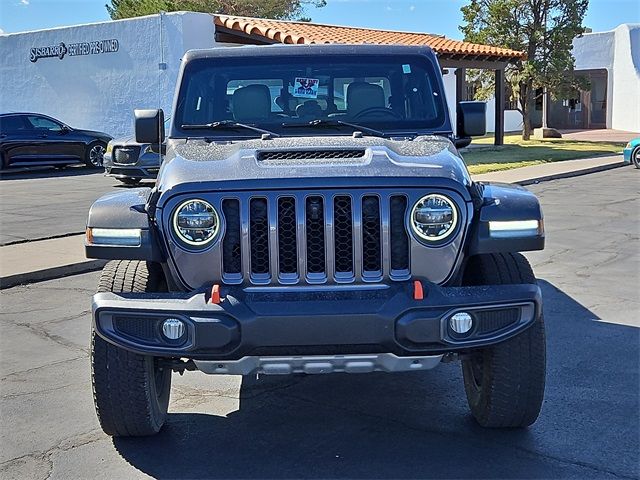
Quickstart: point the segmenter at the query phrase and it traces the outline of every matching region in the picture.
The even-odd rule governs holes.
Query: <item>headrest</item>
[[[271,97],[269,88],[265,85],[257,84],[253,84],[235,90],[232,96],[232,110],[235,121],[256,120],[263,120],[269,118],[271,111]]]
[[[377,107],[385,108],[385,96],[383,88],[381,86],[364,82],[353,82],[347,88],[347,112],[349,116],[354,116],[367,109]]]
[[[317,118],[322,117],[323,113],[322,108],[317,101],[313,100],[309,100],[296,107],[296,115],[299,117],[310,117]]]

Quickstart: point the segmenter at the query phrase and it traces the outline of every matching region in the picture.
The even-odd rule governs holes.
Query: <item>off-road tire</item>
[[[472,414],[481,426],[493,428],[526,427],[534,423],[539,415],[543,400],[545,384],[546,356],[544,320],[541,314],[532,326],[512,339],[476,352],[468,360],[463,360],[462,365],[465,391]],[[479,255],[472,258],[466,268],[464,280],[465,285],[502,285],[523,283],[534,284],[536,280],[531,267],[525,257],[517,253]]]
[[[93,394],[96,411],[101,427],[106,434],[119,437],[152,435],[158,433],[166,420],[171,384],[171,369],[159,367],[158,359],[129,352],[106,341],[92,331],[92,344],[91,353]],[[157,292],[166,291],[166,283],[160,265],[140,261],[111,261],[103,269],[98,286],[98,292]]]
[[[137,178],[118,178],[119,181],[126,185],[132,186],[137,185],[141,182],[141,179]]]

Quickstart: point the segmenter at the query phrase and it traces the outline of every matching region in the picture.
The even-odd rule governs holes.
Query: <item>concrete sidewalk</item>
[[[73,235],[65,237],[21,243],[0,247],[0,290],[20,284],[36,282],[99,269],[106,263],[105,261],[88,259],[84,257],[84,235]],[[586,174],[618,167],[623,165],[622,155],[557,162],[474,176],[474,180],[513,183],[528,185],[542,181]]]
[[[87,272],[101,268],[107,262],[103,260],[87,259],[84,254],[84,235],[73,235],[65,237],[17,244],[0,247],[0,289],[9,288],[16,285],[52,279],[62,276]]]

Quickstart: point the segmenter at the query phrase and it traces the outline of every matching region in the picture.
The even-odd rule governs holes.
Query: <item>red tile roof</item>
[[[319,24],[314,23],[219,15],[215,15],[215,24],[233,32],[237,32],[251,36],[257,36],[270,41],[288,44],[345,43],[354,44],[362,43],[381,44],[427,45],[439,54],[458,58],[475,57],[485,57],[508,59],[516,59],[525,58],[525,53],[503,48],[448,39],[443,36],[424,33],[415,33]]]

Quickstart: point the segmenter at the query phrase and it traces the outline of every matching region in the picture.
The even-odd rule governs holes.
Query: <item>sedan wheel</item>
[[[640,169],[640,147],[637,147],[632,153],[632,162],[636,168]]]
[[[104,144],[100,143],[95,143],[90,146],[88,151],[86,164],[91,167],[99,168],[103,166],[103,159],[106,148]]]

